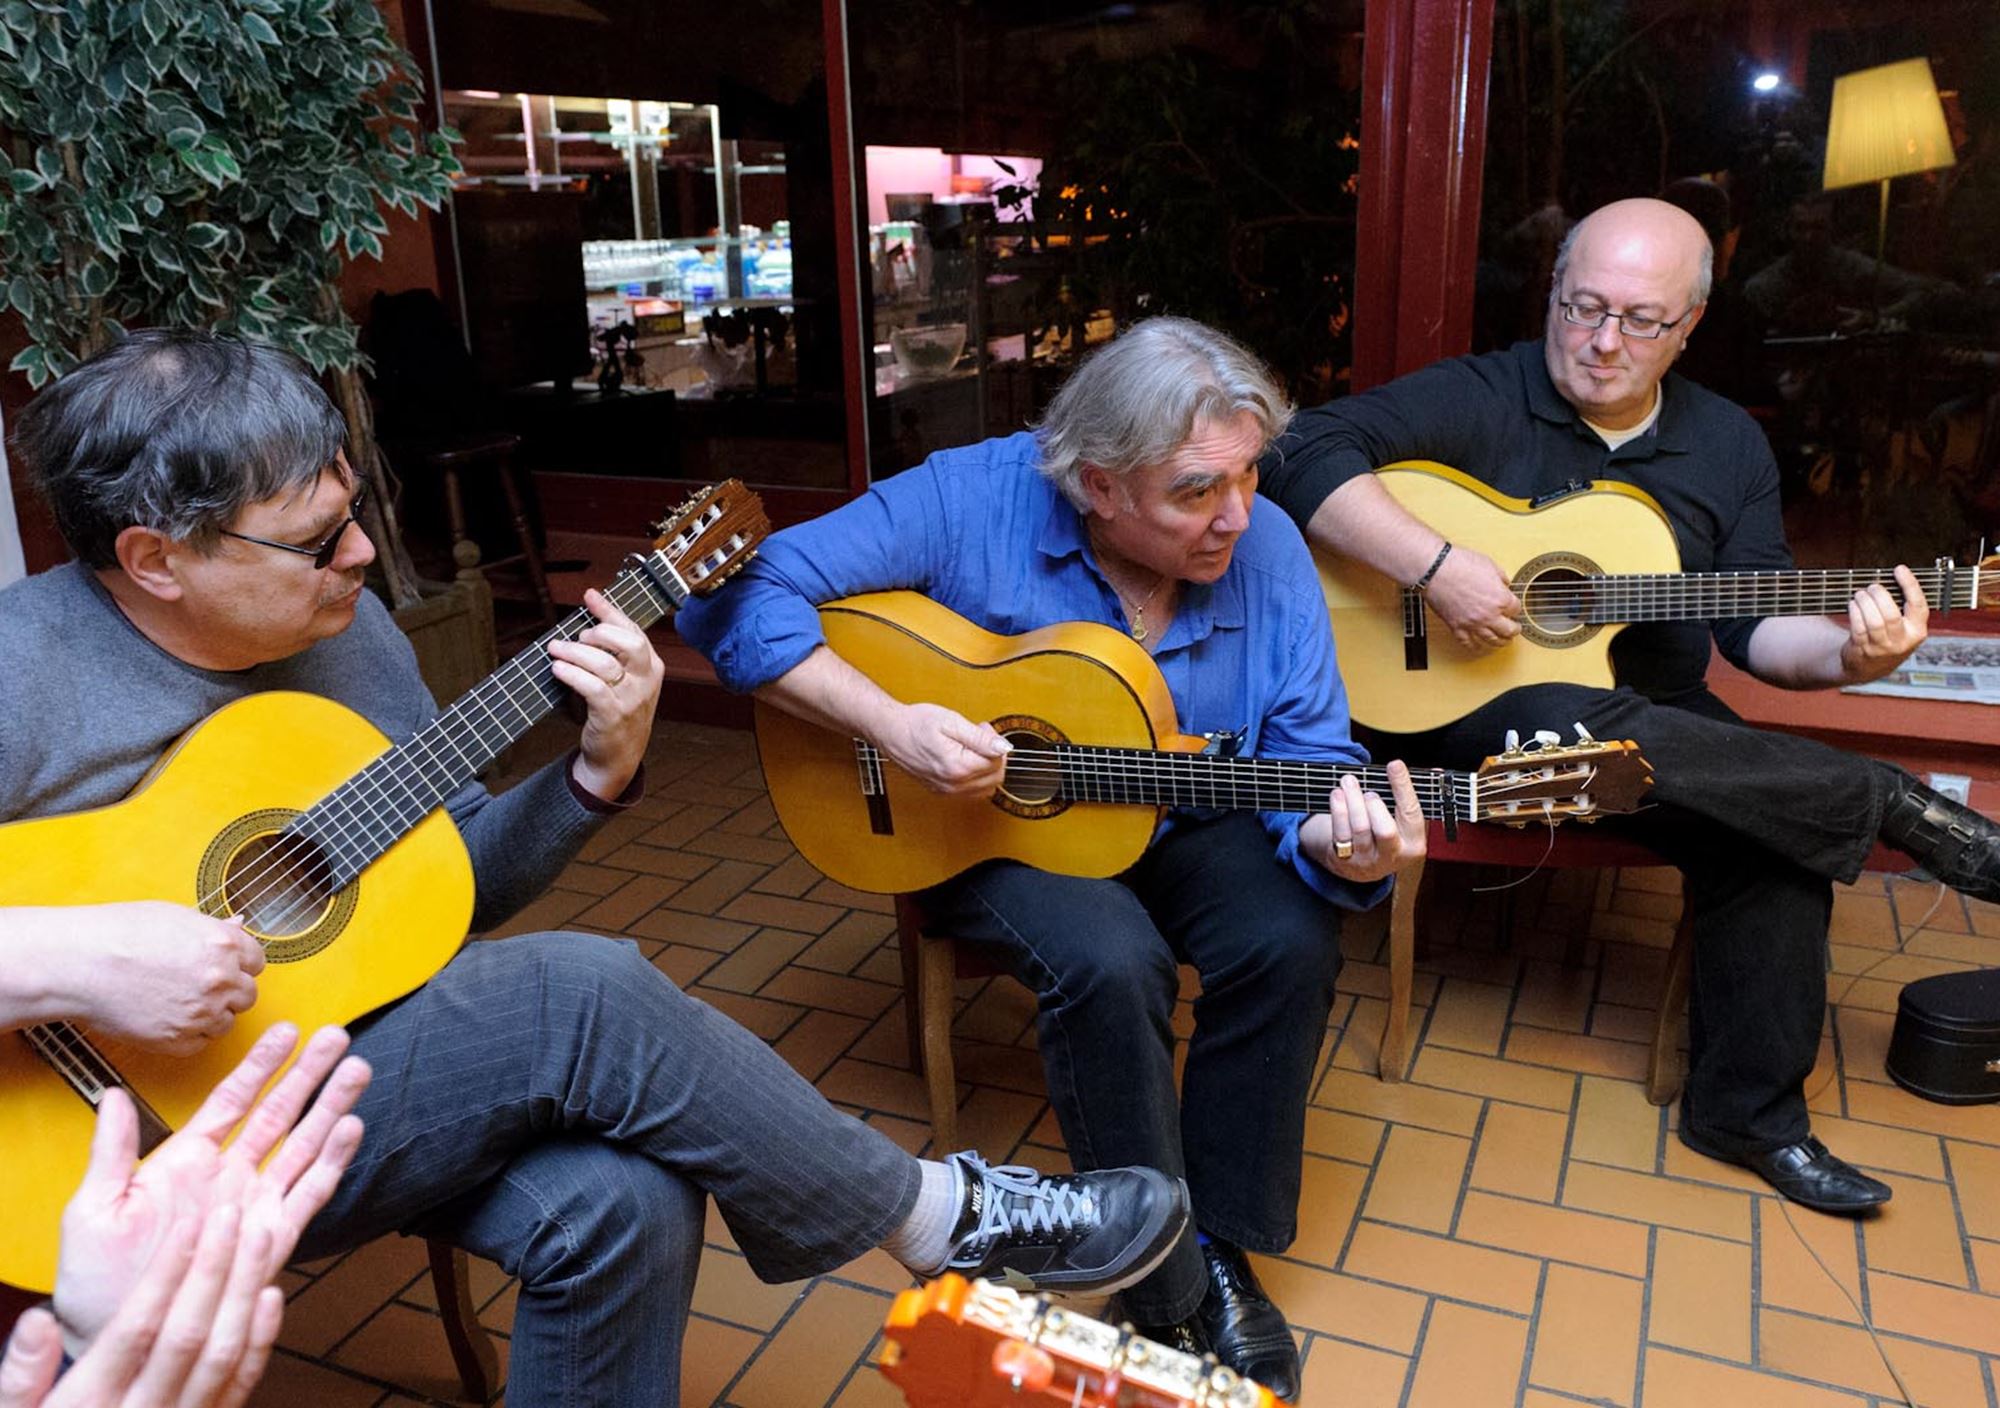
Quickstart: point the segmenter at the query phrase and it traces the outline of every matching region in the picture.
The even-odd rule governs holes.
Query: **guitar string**
[[[399,747],[390,749],[299,816],[279,834],[284,837],[232,882],[198,898],[197,907],[208,913],[234,889],[245,900],[238,912],[245,912],[291,882],[315,853],[359,870],[428,816],[442,801],[479,771],[460,743],[469,740],[488,762],[553,706],[544,687],[554,680],[546,645],[557,638],[574,639],[596,621],[587,611],[578,611],[554,627]],[[628,615],[641,602],[657,608],[658,596],[644,571],[627,571],[605,588],[607,599]],[[328,895],[308,894],[298,898],[261,926],[280,931],[302,912],[326,903]],[[448,747],[457,754],[464,778],[437,777],[435,767]],[[492,705],[503,701],[522,716],[518,732],[503,722]],[[497,735],[489,739],[472,714],[475,708],[484,710]],[[531,697],[541,707],[534,713],[523,702]],[[425,806],[420,788],[437,796]],[[679,604],[674,602],[653,619],[658,620]],[[332,824],[327,829],[312,825],[315,819]],[[415,816],[405,815],[406,804],[417,808]]]
[[[1900,585],[1884,571],[1830,569],[1817,571],[1644,574],[1599,574],[1553,582],[1532,582],[1515,590],[1516,598],[1547,608],[1585,608],[1579,615],[1601,610],[1605,622],[1633,619],[1640,612],[1646,620],[1711,619],[1728,612],[1778,615],[1838,612],[1861,586],[1882,584],[1900,597]],[[1953,571],[1951,592],[1943,592],[1945,574],[1940,568],[1916,569],[1917,582],[1935,609],[1977,609],[1976,587],[1970,568]]]
[[[1134,783],[1174,788],[1186,805],[1220,804],[1226,790],[1233,804],[1241,806],[1245,792],[1258,801],[1270,801],[1269,810],[1311,812],[1323,809],[1323,798],[1338,777],[1353,775],[1367,791],[1393,802],[1393,790],[1384,768],[1373,765],[1342,765],[1306,760],[1213,758],[1205,755],[1153,754],[1107,757],[1112,750],[1082,754],[1069,747],[1058,747],[1054,763],[1029,758],[1008,762],[1009,777],[1030,781],[1075,780],[1112,794],[1130,790]],[[1433,770],[1412,770],[1413,790],[1429,815],[1458,810],[1472,775],[1452,770],[1440,783]],[[1070,792],[1071,800],[1129,802],[1128,797],[1088,795]],[[1579,790],[1585,790],[1597,774],[1594,767],[1582,771]],[[1481,791],[1494,791],[1505,784],[1490,778]],[[1573,761],[1557,765],[1558,778],[1563,769],[1576,766]],[[1524,782],[1549,782],[1549,778],[1526,778]],[[1528,763],[1525,768],[1540,772],[1542,765]],[[1258,773],[1273,773],[1277,776],[1260,778]]]

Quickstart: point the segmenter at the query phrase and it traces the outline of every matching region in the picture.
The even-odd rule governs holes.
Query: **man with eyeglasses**
[[[1688,1074],[1678,1136],[1695,1151],[1750,1168],[1787,1196],[1824,1212],[1857,1213],[1888,1200],[1891,1189],[1844,1163],[1811,1136],[1803,1085],[1817,1058],[1825,1008],[1824,966],[1832,882],[1853,882],[1877,836],[1917,857],[1931,873],[1979,899],[2000,899],[2000,827],[1884,764],[1743,724],[1704,686],[1712,628],[1692,622],[1628,626],[1611,647],[1616,689],[1553,684],[1514,689],[1440,730],[1369,741],[1371,749],[1426,764],[1474,766],[1509,729],[1586,727],[1597,736],[1637,739],[1659,776],[1647,813],[1613,822],[1681,868],[1695,937]],[[1367,392],[1300,414],[1263,463],[1262,491],[1287,509],[1321,551],[1353,557],[1400,582],[1421,587],[1430,609],[1467,649],[1507,649],[1522,609],[1507,576],[1474,544],[1452,542],[1402,508],[1369,471],[1416,457],[1443,462],[1523,500],[1596,479],[1632,483],[1660,502],[1674,528],[1684,571],[1787,569],[1776,466],[1764,435],[1742,410],[1669,371],[1700,322],[1711,282],[1712,248],[1694,217],[1660,200],[1624,200],[1598,210],[1574,227],[1555,262],[1544,338],[1501,351],[1442,362]],[[1897,568],[1907,607],[1877,584],[1855,594],[1846,621],[1798,616],[1714,622],[1712,638],[1732,663],[1781,688],[1822,688],[1877,678],[1896,668],[1925,637],[1928,609],[1914,575]]]

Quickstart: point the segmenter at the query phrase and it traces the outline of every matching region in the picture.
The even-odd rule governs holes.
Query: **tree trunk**
[[[348,428],[347,453],[350,465],[369,487],[369,495],[363,511],[363,527],[377,548],[377,563],[387,583],[391,606],[399,609],[421,601],[418,577],[402,535],[393,482],[374,435],[372,412],[358,368],[335,369],[329,373],[337,403]]]

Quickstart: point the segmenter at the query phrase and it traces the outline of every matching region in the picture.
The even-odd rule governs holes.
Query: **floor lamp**
[[[1828,190],[1879,182],[1880,191],[1875,285],[1879,292],[1886,242],[1890,180],[1896,177],[1953,165],[1956,159],[1928,59],[1919,57],[1841,75],[1834,82],[1822,188]]]

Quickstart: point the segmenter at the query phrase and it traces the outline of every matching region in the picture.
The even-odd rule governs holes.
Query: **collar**
[[[1520,363],[1529,411],[1537,418],[1553,424],[1566,426],[1600,447],[1604,444],[1556,389],[1548,373],[1543,342],[1537,340],[1517,343],[1513,350]],[[1658,387],[1658,415],[1649,433],[1626,442],[1618,453],[1643,447],[1652,453],[1687,453],[1693,447],[1686,428],[1690,418],[1689,387],[1679,375],[1669,370]]]
[[[1232,557],[1230,569],[1214,584],[1183,583],[1178,610],[1167,637],[1177,645],[1199,641],[1218,629],[1240,629],[1248,623],[1240,557]],[[1035,547],[1046,557],[1059,560],[1075,555],[1115,598],[1117,592],[1103,572],[1090,546],[1083,514],[1058,492],[1052,492],[1050,511],[1037,538]],[[1243,544],[1239,539],[1239,555]]]

